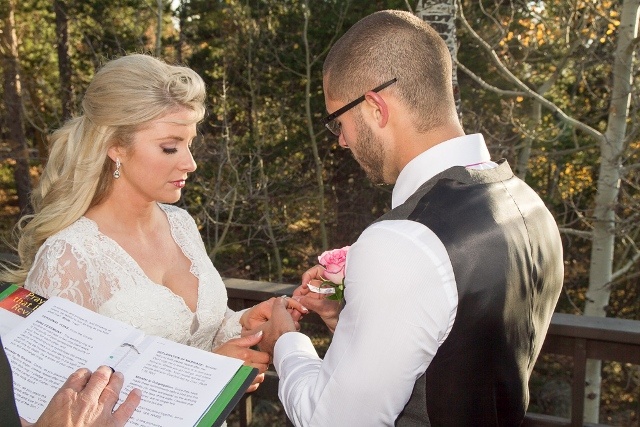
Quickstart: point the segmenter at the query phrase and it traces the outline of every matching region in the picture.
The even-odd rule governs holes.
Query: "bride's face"
[[[193,111],[182,109],[149,122],[144,128],[135,133],[131,147],[120,157],[121,165],[121,174],[119,179],[115,180],[115,191],[124,191],[129,192],[128,197],[140,198],[146,201],[152,202],[173,203],[179,200],[182,188],[184,188],[188,174],[196,170],[196,164],[190,150],[192,142],[196,136],[196,125]]]

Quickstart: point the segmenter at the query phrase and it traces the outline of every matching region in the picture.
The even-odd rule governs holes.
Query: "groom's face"
[[[372,130],[364,120],[361,111],[363,104],[360,104],[334,119],[340,123],[341,132],[338,138],[339,145],[350,150],[355,159],[365,172],[368,178],[375,184],[381,184],[385,183],[384,174],[384,166],[385,160],[384,143]],[[333,112],[344,106],[345,102],[331,99],[327,97],[326,82],[325,78],[325,104],[329,113]]]

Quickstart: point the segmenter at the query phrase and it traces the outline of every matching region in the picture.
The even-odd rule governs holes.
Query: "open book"
[[[31,297],[36,299],[35,309],[25,313],[3,313],[0,317],[4,325],[7,318],[24,317],[13,324],[11,330],[2,333],[2,342],[13,372],[15,399],[20,416],[30,422],[36,421],[54,394],[74,371],[83,366],[93,370],[102,365],[108,365],[124,374],[125,380],[119,405],[130,390],[136,387],[142,390],[142,401],[127,426],[220,426],[258,373],[257,369],[244,366],[242,360],[219,355],[170,341],[161,337],[147,336],[141,331],[127,324],[104,316],[64,299],[56,297],[40,301],[23,290],[13,285],[0,294],[0,311],[10,312],[10,307],[18,309],[15,302],[28,304]]]

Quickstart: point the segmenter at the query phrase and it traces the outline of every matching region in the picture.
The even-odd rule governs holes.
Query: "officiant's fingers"
[[[91,371],[85,368],[81,368],[76,371],[70,375],[61,388],[69,388],[77,393],[83,390],[86,386],[91,376]]]
[[[113,417],[118,425],[125,425],[140,403],[142,393],[140,389],[134,388],[129,393],[123,403],[119,406],[117,410],[113,411]],[[122,388],[124,381],[123,375],[119,372],[115,372],[111,377],[111,379],[105,391],[111,387],[112,387],[116,397],[115,402],[105,402],[105,406],[111,410],[112,410],[118,400],[118,396]]]
[[[92,401],[99,401],[104,404],[102,396],[103,392],[107,386],[111,378],[113,371],[109,366],[100,366],[89,377],[84,388],[80,393],[88,395],[87,400]],[[109,394],[109,391],[105,396]]]
[[[85,392],[96,395],[98,401],[104,405],[112,409],[118,400],[120,391],[124,382],[124,378],[122,373],[114,371],[111,367],[105,366],[100,366],[92,375],[85,389]]]
[[[129,419],[137,408],[141,401],[141,397],[142,393],[140,389],[134,387],[129,393],[127,397],[124,401],[113,414],[114,419],[120,424],[124,425]]]

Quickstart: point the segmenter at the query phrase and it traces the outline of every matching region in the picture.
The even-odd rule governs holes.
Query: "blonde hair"
[[[323,64],[323,72],[326,95],[331,99],[346,102],[353,100],[375,87],[394,78],[399,80],[384,90],[395,94],[411,109],[414,126],[423,133],[449,122],[455,114],[455,103],[452,84],[452,62],[451,55],[445,43],[438,33],[424,21],[408,12],[393,10],[386,10],[373,13],[357,22],[340,38],[332,48]]]
[[[132,143],[134,133],[150,121],[183,108],[194,111],[195,121],[200,121],[204,116],[205,85],[201,77],[188,67],[170,65],[151,56],[140,54],[132,54],[108,62],[97,72],[89,85],[82,102],[82,115],[68,121],[50,136],[51,147],[49,157],[39,183],[32,196],[33,215],[23,216],[16,227],[19,237],[17,250],[20,257],[20,265],[14,269],[9,269],[0,274],[0,279],[23,285],[38,250],[47,238],[68,226],[81,217],[89,207],[96,205],[108,195],[112,186],[113,161],[107,155],[108,149],[114,145],[128,148]]]

